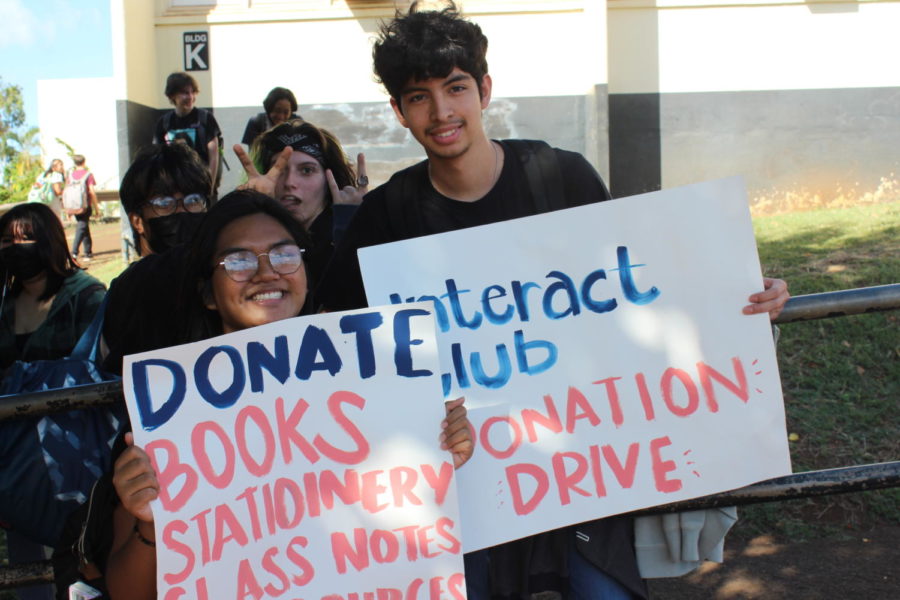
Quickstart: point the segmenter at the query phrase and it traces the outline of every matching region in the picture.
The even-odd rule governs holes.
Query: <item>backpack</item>
[[[26,415],[0,424],[0,521],[32,541],[51,546],[58,541],[69,514],[88,498],[95,481],[112,466],[111,448],[120,431],[127,424],[127,414],[122,404],[84,408],[37,416]],[[4,376],[0,390],[5,402],[16,402],[8,396],[118,380],[117,376],[102,371],[96,363],[106,304],[105,299],[91,324],[84,332],[69,357],[53,360],[15,361]],[[93,285],[80,293],[94,293]]]
[[[29,202],[43,202],[44,190],[48,185],[44,180],[44,175],[40,174],[36,179],[28,193],[27,200]]]
[[[68,177],[62,195],[62,206],[67,215],[74,216],[83,214],[87,209],[87,179],[90,173],[89,171],[85,170],[81,178],[75,179],[73,170]]]
[[[537,214],[567,207],[562,193],[563,181],[558,159],[553,148],[543,141],[533,140],[508,139],[502,141],[518,159],[524,170],[533,199]],[[396,239],[405,239],[422,236],[426,233],[417,204],[413,203],[411,211],[407,200],[422,195],[417,182],[421,181],[421,175],[427,168],[427,161],[423,161],[408,169],[395,174],[386,185],[386,204]]]
[[[168,111],[162,118],[163,139],[164,143],[171,143],[177,140],[182,140],[200,154],[202,147],[204,155],[206,146],[209,141],[209,119],[212,115],[210,111],[197,108],[200,114],[197,126],[187,129],[172,129],[172,121],[175,115],[174,111]],[[216,180],[213,184],[213,190],[217,190],[221,179],[223,166],[230,171],[230,167],[225,159],[224,140],[221,134],[217,136],[218,150],[218,164]],[[264,127],[261,131],[265,131]]]

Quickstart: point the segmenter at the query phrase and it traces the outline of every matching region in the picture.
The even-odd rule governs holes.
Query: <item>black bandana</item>
[[[277,136],[273,139],[268,140],[267,146],[274,151],[279,152],[285,147],[289,146],[298,151],[303,152],[311,156],[324,165],[324,153],[319,143],[311,137],[302,133],[295,133],[289,134],[287,133]]]

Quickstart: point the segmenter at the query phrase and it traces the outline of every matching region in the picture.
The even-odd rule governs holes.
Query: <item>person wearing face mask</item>
[[[184,262],[184,244],[192,238],[205,214],[212,183],[209,171],[194,150],[186,144],[177,142],[169,145],[151,145],[139,151],[121,182],[120,197],[131,226],[136,248],[142,258],[127,269],[111,283],[102,339],[103,367],[111,373],[121,373],[121,359],[125,355],[171,345],[170,328],[164,326],[177,311],[171,283],[179,278]]]
[[[101,282],[84,272],[74,260],[68,248],[64,231],[59,218],[49,206],[41,203],[28,203],[13,207],[0,218],[0,275],[3,285],[0,295],[0,368],[4,372],[17,360],[29,362],[64,358],[70,355],[80,337],[91,323],[104,297],[105,288]],[[43,546],[18,531],[10,529],[7,533],[7,546],[10,564],[45,559]],[[42,587],[19,590],[20,598],[52,598],[52,590]]]
[[[267,174],[286,147],[292,149],[286,168],[274,182],[273,190],[259,190],[275,198],[290,212],[311,238],[311,247],[304,257],[310,276],[310,288],[314,289],[331,256],[334,246],[351,220],[368,189],[364,155],[360,153],[355,171],[336,137],[326,130],[298,119],[285,122],[267,131],[256,139],[251,152],[253,164],[249,166],[238,151],[239,157],[247,170],[250,182],[255,181],[257,173]]]
[[[0,273],[3,278],[2,303],[0,307],[0,368],[5,370],[16,360],[30,361],[62,358],[69,355],[83,332],[91,322],[105,294],[103,284],[80,268],[68,250],[64,231],[58,218],[48,206],[38,203],[28,203],[11,208],[0,220]]]

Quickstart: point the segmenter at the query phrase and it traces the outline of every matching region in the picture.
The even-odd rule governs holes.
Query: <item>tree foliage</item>
[[[40,161],[39,132],[36,127],[24,129],[26,117],[21,87],[13,84],[6,84],[0,77],[0,167],[2,167],[2,186],[0,186],[0,202],[15,202],[24,201],[31,185],[42,169]]]

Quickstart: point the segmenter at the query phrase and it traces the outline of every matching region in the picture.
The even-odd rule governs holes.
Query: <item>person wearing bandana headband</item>
[[[299,119],[295,119],[275,126],[256,138],[251,151],[252,161],[236,146],[235,151],[247,171],[248,186],[273,196],[289,211],[311,237],[312,245],[305,258],[309,271],[312,288],[317,283],[331,255],[334,246],[349,223],[368,188],[364,155],[359,153],[356,171],[351,165],[337,139],[326,130]],[[286,167],[272,177],[271,169],[287,147],[290,151]],[[262,179],[268,186],[259,187]]]
[[[3,278],[2,299],[0,303],[0,368],[6,369],[16,360],[30,361],[62,358],[70,354],[80,336],[90,323],[105,293],[103,284],[80,268],[69,251],[62,225],[52,209],[38,202],[15,206],[0,218],[0,273]]]

